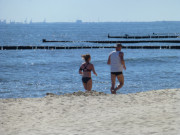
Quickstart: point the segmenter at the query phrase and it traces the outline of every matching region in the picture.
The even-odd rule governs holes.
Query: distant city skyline
[[[180,13],[179,15],[180,10],[179,6],[180,4],[180,0],[150,0],[152,1],[144,0],[0,0],[0,19],[2,23],[5,19],[7,23],[12,22],[21,22],[25,23],[36,22],[74,22],[77,20],[81,20],[84,22],[141,22],[164,21],[180,21]]]

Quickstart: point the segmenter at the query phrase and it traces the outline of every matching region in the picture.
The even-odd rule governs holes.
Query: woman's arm
[[[97,76],[97,74],[95,70],[93,63],[92,65],[92,69],[93,73]]]
[[[84,65],[81,65],[79,69],[79,74],[83,75],[81,74],[83,74],[82,70],[82,66]]]
[[[81,74],[82,76],[83,73],[79,68],[79,74]]]

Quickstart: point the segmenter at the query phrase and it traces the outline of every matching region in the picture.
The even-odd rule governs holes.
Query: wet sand
[[[170,89],[168,90],[163,90],[151,91],[133,94],[123,95],[125,94],[113,95],[95,92],[89,93],[85,93],[79,92],[72,94],[61,95],[61,96],[50,94],[43,98],[10,99],[0,99],[0,135],[180,135],[180,89]]]

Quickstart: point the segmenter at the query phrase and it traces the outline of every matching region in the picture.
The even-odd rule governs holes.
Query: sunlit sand
[[[180,89],[170,89],[168,90],[162,90],[145,92],[133,94],[123,95],[125,94],[113,95],[94,92],[88,94],[84,94],[81,92],[77,93],[58,96],[57,95],[49,94],[43,98],[10,99],[0,99],[0,134],[3,135],[73,135],[145,135],[176,135],[180,134]]]

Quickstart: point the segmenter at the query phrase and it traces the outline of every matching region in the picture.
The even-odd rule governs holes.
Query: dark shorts
[[[91,78],[92,77],[82,77],[82,81],[83,83],[87,83]]]
[[[112,75],[116,75],[117,76],[123,74],[122,72],[111,72]]]

